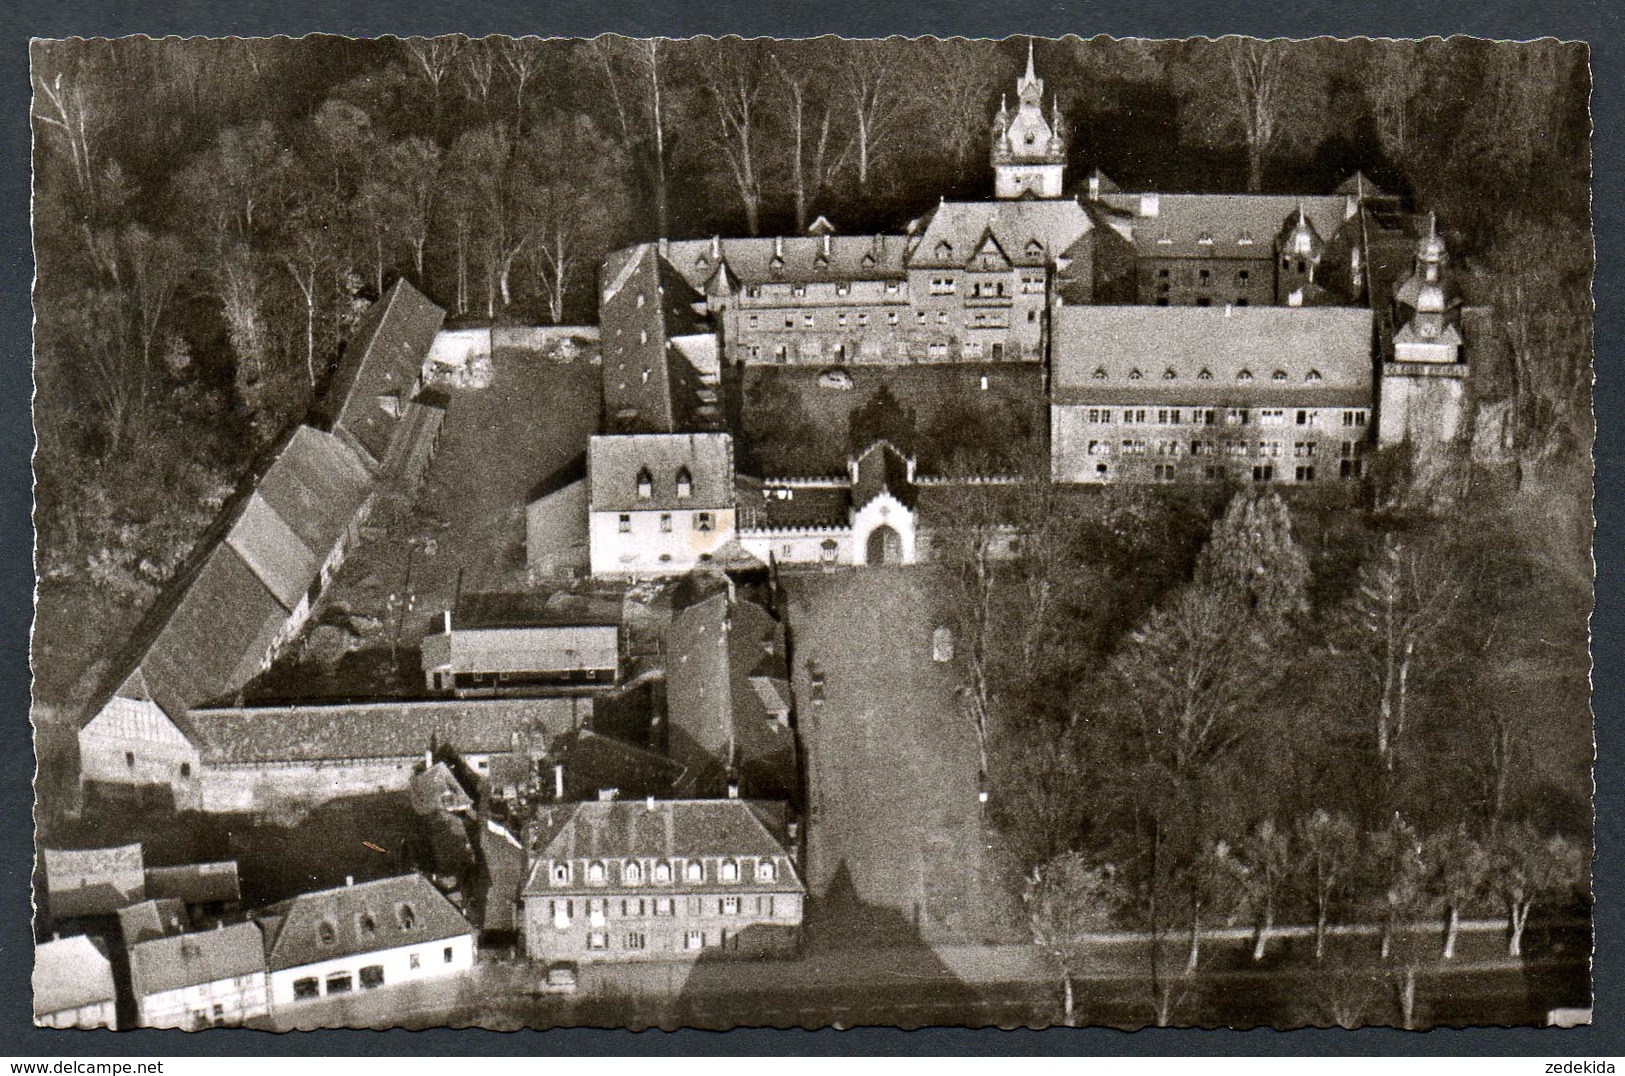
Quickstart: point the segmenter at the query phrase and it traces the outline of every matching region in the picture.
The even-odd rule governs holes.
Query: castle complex
[[[1031,50],[1013,111],[1002,102],[992,129],[993,201],[941,203],[898,235],[842,236],[821,216],[805,236],[661,241],[616,252],[604,266],[602,300],[605,436],[595,441],[588,468],[594,574],[662,574],[746,560],[837,564],[915,560],[930,540],[919,533],[921,489],[953,480],[926,476],[896,446],[855,446],[849,475],[822,479],[735,476],[723,401],[728,379],[760,365],[813,366],[836,380],[848,369],[926,364],[1042,363],[1047,397],[1050,479],[1062,483],[1229,481],[1319,486],[1361,481],[1376,449],[1457,445],[1467,436],[1466,353],[1486,312],[1464,308],[1450,286],[1446,246],[1431,215],[1419,218],[1358,173],[1329,194],[1298,196],[1128,192],[1097,171],[1066,194],[1066,142],[1058,103],[1045,110]],[[640,537],[639,507],[656,508],[650,523],[669,535],[673,516],[640,491],[670,486],[681,472],[661,464],[676,437],[713,446],[698,456],[728,470],[709,485],[735,491],[731,502],[706,505],[703,528],[658,553]],[[883,495],[884,517],[864,517]]]

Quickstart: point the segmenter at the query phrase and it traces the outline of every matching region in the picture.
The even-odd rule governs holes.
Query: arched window
[[[1250,371],[1251,370],[1243,369],[1236,374],[1236,380],[1240,382],[1245,382],[1250,381],[1254,378]]]
[[[320,945],[326,947],[334,945],[336,941],[336,926],[331,920],[323,919],[317,924],[317,940]]]
[[[1167,368],[1162,376],[1164,380],[1173,380],[1177,378],[1177,373],[1172,367]]]
[[[1128,376],[1130,380],[1140,380],[1142,377],[1141,371],[1136,368],[1131,370]]]
[[[370,936],[376,934],[377,926],[375,918],[370,911],[362,911],[357,918],[358,932],[364,936]]]
[[[637,496],[641,499],[648,499],[652,497],[653,490],[652,485],[652,476],[647,468],[641,468],[636,477],[637,489]]]
[[[670,883],[672,876],[671,864],[667,862],[657,862],[654,867],[654,881],[661,884]]]
[[[704,878],[704,872],[703,865],[700,861],[692,860],[686,864],[685,871],[685,880],[689,882],[702,882]]]
[[[640,884],[642,880],[642,874],[641,865],[635,861],[629,861],[624,865],[623,872],[623,880],[628,884]]]
[[[606,878],[605,865],[601,862],[594,862],[589,864],[587,874],[588,881],[591,883],[603,883]]]
[[[1272,380],[1280,382],[1288,379],[1287,373],[1283,370],[1277,369],[1272,376]]]
[[[936,247],[936,255],[940,258],[952,255],[952,244],[945,240],[938,243]]]
[[[1306,381],[1315,382],[1322,380],[1322,376],[1319,371],[1315,369],[1308,370],[1306,377]]]
[[[563,885],[568,884],[570,877],[570,873],[568,865],[564,863],[555,863],[552,868],[551,877],[554,885]]]
[[[1095,380],[1103,380],[1107,378],[1107,370],[1103,367],[1097,367],[1092,376]]]
[[[1197,374],[1198,380],[1207,381],[1212,379],[1211,371],[1206,368],[1204,368]]]
[[[416,928],[416,917],[415,910],[410,903],[401,903],[397,909],[397,918],[401,928],[407,932]]]
[[[774,862],[767,860],[763,860],[758,862],[756,870],[756,878],[758,882],[774,882],[776,873]]]
[[[720,874],[720,879],[724,882],[734,882],[738,880],[739,873],[737,861],[729,860],[725,860],[721,863]]]
[[[680,467],[676,475],[676,494],[679,499],[686,499],[692,496],[692,489],[693,483],[691,471],[685,466]]]

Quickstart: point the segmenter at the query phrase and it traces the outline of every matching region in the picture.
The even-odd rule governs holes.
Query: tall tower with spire
[[[1026,197],[1059,198],[1063,193],[1066,147],[1057,100],[1052,99],[1051,117],[1046,121],[1043,109],[1044,82],[1035,73],[1033,46],[1030,41],[1026,72],[1017,82],[1017,108],[1012,114],[1004,98],[993,125],[991,160],[995,175],[995,196],[1001,200]]]

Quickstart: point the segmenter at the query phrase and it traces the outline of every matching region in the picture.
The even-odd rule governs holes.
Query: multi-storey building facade
[[[1358,308],[1231,308],[1148,310],[1142,307],[1080,306],[1059,309],[1051,388],[1051,456],[1054,481],[1080,483],[1205,481],[1230,480],[1321,485],[1362,478],[1372,439],[1372,312]]]
[[[463,915],[422,874],[410,874],[305,894],[265,910],[259,917],[264,936],[270,1007],[281,1014],[300,1003],[467,973],[474,963],[475,932]]]
[[[799,943],[806,891],[799,873],[794,838],[782,804],[736,799],[660,801],[650,798],[644,801],[603,801],[541,807],[526,838],[531,867],[522,892],[525,948],[531,960],[593,962],[683,961],[720,956],[789,955]]]
[[[130,976],[140,1027],[195,1029],[216,1026],[234,1026],[269,1013],[264,942],[259,925],[250,922],[219,926],[217,930],[178,934],[141,941],[129,948]]]
[[[732,437],[721,433],[645,434],[592,437],[588,453],[589,540],[591,569],[595,575],[647,576],[682,573],[714,561],[719,551],[733,539],[735,530]]]

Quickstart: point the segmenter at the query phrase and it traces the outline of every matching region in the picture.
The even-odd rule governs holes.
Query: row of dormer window
[[[678,468],[675,478],[676,496],[680,499],[686,499],[692,496],[693,481],[691,473],[686,466]],[[644,467],[639,470],[636,478],[637,494],[640,499],[651,499],[653,495],[653,477],[648,468]]]
[[[671,884],[678,876],[687,884],[701,884],[708,880],[705,863],[700,860],[675,861],[659,860],[646,869],[639,860],[620,861],[620,883],[624,885],[640,885],[649,882],[658,885]],[[724,859],[717,864],[713,880],[725,883],[735,883],[741,880],[741,863],[733,859]],[[608,867],[611,861],[594,860],[585,865],[585,883],[590,884],[609,884]],[[556,886],[573,884],[575,872],[570,863],[554,861],[550,870],[551,883]],[[757,883],[775,882],[777,875],[776,865],[771,859],[759,859],[755,863],[754,878]]]
[[[1255,379],[1250,369],[1244,368],[1235,373],[1235,381],[1245,383]],[[1104,365],[1096,368],[1092,375],[1094,380],[1107,380],[1111,375]],[[1309,369],[1304,378],[1305,382],[1312,383],[1321,381],[1323,377],[1317,369]],[[1273,382],[1285,382],[1291,378],[1285,370],[1277,369],[1270,375]],[[1173,367],[1167,367],[1161,375],[1161,380],[1177,380],[1180,374]],[[1205,367],[1195,376],[1198,381],[1213,381],[1213,373]],[[1141,380],[1145,376],[1139,368],[1132,368],[1127,375],[1127,380]]]

